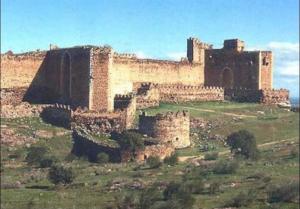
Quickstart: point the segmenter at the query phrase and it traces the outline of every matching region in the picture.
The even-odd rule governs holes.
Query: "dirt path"
[[[218,113],[230,116],[233,116],[243,118],[256,118],[257,116],[250,115],[238,114],[223,112],[218,112]],[[196,108],[184,106],[182,107],[184,108],[193,110],[205,112],[209,112],[216,113],[216,111],[215,110],[205,109],[200,108]]]
[[[263,147],[267,146],[281,143],[293,140],[299,138],[297,137],[292,137],[294,138],[290,138],[278,141],[274,141],[261,144],[258,145],[259,149],[261,147]],[[196,155],[192,156],[182,156],[178,158],[179,163],[180,162],[183,162],[191,159],[198,160],[204,159],[204,155]],[[230,153],[230,150],[226,150],[226,151],[219,152],[219,156],[221,155],[225,155]]]

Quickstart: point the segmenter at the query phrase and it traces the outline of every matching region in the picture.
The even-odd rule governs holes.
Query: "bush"
[[[299,182],[291,182],[291,183],[279,185],[271,186],[268,192],[268,201],[272,203],[275,202],[290,202],[298,198],[299,196]]]
[[[40,160],[39,164],[41,168],[45,168],[50,167],[55,163],[58,161],[55,157],[51,156],[45,156]]]
[[[174,182],[170,182],[167,186],[163,192],[164,199],[167,200],[172,198],[172,196],[178,192],[180,188],[180,184],[176,182],[172,181]]]
[[[217,162],[213,169],[213,172],[217,174],[230,174],[235,173],[238,168],[239,165],[237,161],[228,161],[222,160]]]
[[[142,139],[142,135],[138,133],[131,131],[125,131],[121,134],[120,138],[121,138],[120,142],[122,147],[126,149],[128,149],[133,152],[134,152],[139,149],[144,149],[144,140]]]
[[[248,159],[257,159],[258,155],[258,151],[256,143],[256,140],[253,134],[246,130],[242,130],[233,133],[227,137],[227,143],[231,148],[231,152],[232,152],[237,155],[241,155],[247,158]]]
[[[185,182],[181,185],[180,190],[184,191],[183,192],[195,194],[201,194],[199,193],[203,192],[204,188],[204,184],[202,180],[201,179],[197,179],[195,180],[189,180]]]
[[[238,208],[243,206],[247,206],[255,200],[257,192],[253,190],[249,190],[248,192],[242,192],[240,193],[226,204],[225,207],[236,207]]]
[[[103,152],[98,154],[97,153],[97,157],[96,162],[99,163],[108,163],[109,161],[109,155]]]
[[[177,153],[172,154],[171,156],[167,157],[164,159],[164,163],[169,164],[167,165],[172,165],[172,166],[177,164],[178,162],[178,157]]]
[[[216,160],[218,157],[218,152],[213,152],[205,154],[204,159],[207,160]]]
[[[215,194],[220,191],[220,183],[218,182],[212,182],[210,185],[209,189],[209,193],[211,194]]]
[[[290,152],[290,157],[293,158],[298,158],[299,156],[299,152],[298,148],[293,148]]]
[[[159,157],[157,156],[151,156],[146,160],[148,161],[146,161],[149,167],[149,168],[154,169],[152,168],[157,168],[161,166],[161,162]]]
[[[48,153],[48,149],[44,147],[33,147],[35,146],[28,148],[28,152],[27,155],[25,159],[27,163],[31,165],[36,164],[40,164],[40,162],[43,158],[44,160],[45,155]]]
[[[72,183],[75,177],[75,175],[72,169],[70,168],[66,168],[62,166],[56,165],[55,165],[51,167],[49,171],[48,177],[51,182],[55,184],[62,184],[64,185]]]

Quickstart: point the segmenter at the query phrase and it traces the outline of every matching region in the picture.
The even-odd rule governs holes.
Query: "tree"
[[[55,165],[51,167],[49,171],[48,177],[51,182],[55,184],[62,184],[64,185],[72,183],[75,177],[75,175],[72,169],[70,168],[66,168],[62,166],[58,165]]]
[[[258,151],[256,143],[256,140],[253,134],[246,130],[240,130],[240,131],[230,134],[227,138],[227,143],[230,147],[231,148],[231,152],[235,154],[236,155],[241,155],[247,158],[248,159],[257,159],[258,155]]]
[[[161,166],[161,162],[159,157],[157,156],[151,156],[146,160],[148,161],[146,161],[149,166],[152,170],[152,168],[157,168]]]
[[[28,153],[25,159],[26,160],[28,164],[32,165],[33,164],[39,164],[42,159],[44,159],[45,155],[48,153],[48,149],[44,147],[40,147],[34,146],[28,149]]]
[[[142,139],[142,135],[138,133],[131,131],[123,131],[121,135],[116,138],[119,138],[119,142],[121,146],[122,149],[130,151],[132,157],[134,157],[137,150],[143,150],[144,148],[144,140]]]

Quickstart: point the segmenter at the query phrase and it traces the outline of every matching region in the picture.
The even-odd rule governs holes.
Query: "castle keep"
[[[67,104],[73,107],[82,107],[92,110],[113,112],[116,95],[125,95],[131,93],[143,92],[137,98],[137,107],[145,107],[157,104],[160,101],[221,101],[225,98],[243,100],[255,96],[254,102],[261,102],[276,103],[288,100],[288,90],[272,90],[272,71],[273,61],[271,51],[246,51],[244,42],[237,39],[225,40],[223,48],[213,50],[212,45],[204,43],[195,38],[188,38],[187,43],[187,56],[179,61],[144,59],[137,58],[135,54],[117,54],[111,47],[82,46],[62,49],[54,47],[45,52],[35,52],[15,55],[11,54],[2,55],[1,71],[2,75],[2,87],[10,87],[10,85],[29,87],[25,96],[26,100],[39,103],[56,103]],[[15,75],[19,75],[24,79],[14,82]],[[266,93],[269,96],[267,100],[264,98]]]

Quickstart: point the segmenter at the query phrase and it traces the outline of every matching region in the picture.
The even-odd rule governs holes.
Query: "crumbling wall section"
[[[159,106],[160,96],[159,90],[156,86],[151,83],[143,83],[138,86],[135,83],[134,86],[136,86],[136,91],[135,89],[137,95],[136,100],[137,105],[137,109],[144,109],[146,108]]]

